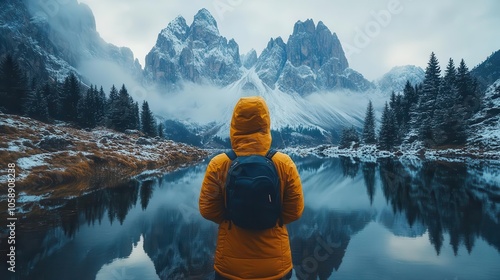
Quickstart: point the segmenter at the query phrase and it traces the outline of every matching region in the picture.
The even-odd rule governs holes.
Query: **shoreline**
[[[130,131],[122,133],[103,128],[99,128],[89,131],[73,128],[64,123],[54,124],[46,124],[29,118],[13,115],[0,114],[0,182],[7,182],[9,176],[7,166],[15,165],[15,191],[17,199],[22,203],[24,196],[36,196],[46,199],[61,199],[80,196],[90,191],[114,186],[130,180],[148,170],[158,170],[158,173],[166,173],[200,161],[207,157],[209,153],[202,149],[160,138],[145,138],[140,131]],[[7,196],[2,193],[0,197],[1,213],[5,213]]]
[[[500,161],[500,151],[491,150],[483,150],[473,147],[462,147],[435,149],[427,148],[417,145],[409,147],[403,147],[403,149],[396,149],[392,151],[379,150],[375,145],[364,145],[354,146],[347,148],[341,148],[336,145],[325,144],[314,147],[284,148],[284,152],[297,155],[302,157],[310,155],[321,157],[330,158],[347,157],[356,158],[366,162],[375,162],[380,159],[387,158],[395,158],[402,159],[406,158],[417,159],[424,161],[448,161],[453,162],[469,160]]]

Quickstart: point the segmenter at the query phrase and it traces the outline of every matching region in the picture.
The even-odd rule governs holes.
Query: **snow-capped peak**
[[[397,93],[402,92],[408,80],[412,85],[420,84],[424,79],[425,75],[425,71],[421,68],[417,66],[411,65],[406,65],[404,66],[399,66],[393,67],[390,71],[385,74],[376,82],[379,88],[383,92],[389,94],[393,91]]]

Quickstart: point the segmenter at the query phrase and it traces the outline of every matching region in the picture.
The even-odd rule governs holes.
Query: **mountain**
[[[500,79],[500,49],[491,55],[483,62],[471,70],[471,74],[477,78],[482,88],[485,89],[499,79]]]
[[[425,76],[425,72],[422,68],[412,65],[407,65],[405,66],[398,66],[394,67],[388,72],[381,77],[376,83],[379,89],[384,93],[389,94],[394,91],[394,92],[398,93],[402,92],[405,86],[407,81],[408,81],[413,85],[419,84],[423,82]]]
[[[241,61],[243,66],[247,69],[249,69],[254,66],[257,61],[257,54],[255,50],[253,48],[252,50],[247,53],[248,54],[240,55],[240,61]]]
[[[267,46],[257,60],[255,67],[258,76],[266,85],[273,89],[278,88],[284,92],[293,92],[303,95],[318,91],[341,89],[347,89],[361,91],[369,89],[373,86],[358,73],[348,67],[348,63],[338,37],[327,28],[321,20],[316,26],[311,18],[303,22],[299,21],[295,24],[292,35],[290,35],[286,44],[280,37],[270,40]]]
[[[165,88],[172,89],[179,88],[181,83],[185,81],[196,83],[209,83],[221,86],[225,86],[237,80],[241,75],[241,65],[238,45],[233,39],[229,40],[219,34],[217,23],[210,13],[205,9],[201,9],[194,17],[193,23],[189,26],[181,15],[176,18],[159,34],[155,45],[146,57],[144,73],[147,78]]]
[[[134,60],[133,52],[128,48],[115,46],[105,42],[96,31],[96,23],[92,12],[88,6],[75,0],[58,1],[50,3],[46,1],[12,0],[1,0],[0,5],[0,54],[10,53],[13,57],[18,58],[20,65],[27,73],[30,78],[43,81],[49,78],[61,80],[71,72],[80,73],[91,62],[98,61],[115,65],[135,77],[141,77],[141,67],[138,60]],[[85,75],[80,75],[83,79]]]
[[[309,19],[303,22],[298,20],[286,44],[281,37],[271,39],[255,64],[255,70],[259,78],[269,87],[273,89],[277,88],[284,92],[305,95],[319,91],[329,91],[337,89],[348,89],[356,91],[362,91],[372,88],[371,84],[360,74],[350,68],[339,40],[336,34],[331,32],[321,21],[315,26],[313,19]]]
[[[179,16],[171,22],[159,34],[155,45],[146,57],[145,76],[151,81],[158,84],[164,88],[175,90],[181,88],[183,82],[201,83],[222,86],[227,86],[237,81],[245,75],[245,71],[254,67],[258,77],[271,89],[277,88],[286,93],[297,93],[301,95],[306,95],[313,92],[340,89],[347,89],[357,91],[363,91],[374,87],[361,74],[349,68],[347,60],[339,40],[321,21],[316,26],[311,18],[303,22],[298,20],[286,44],[280,37],[271,40],[258,58],[254,49],[245,55],[240,56],[238,44],[232,39],[228,41],[219,32],[216,21],[206,9],[201,9],[194,17],[192,24],[188,25],[183,17]]]
[[[468,145],[472,147],[489,150],[496,150],[500,149],[500,78],[496,82],[489,86],[485,93],[481,110],[473,117],[471,128],[469,133],[470,137]]]

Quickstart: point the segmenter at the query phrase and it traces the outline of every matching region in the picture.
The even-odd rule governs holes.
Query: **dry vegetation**
[[[0,178],[1,182],[6,182],[7,167],[8,163],[16,163],[16,184],[17,192],[23,192],[30,195],[43,195],[52,198],[59,198],[79,195],[94,188],[110,187],[117,184],[147,170],[156,169],[160,172],[169,171],[200,160],[207,156],[206,152],[194,147],[157,138],[143,138],[141,132],[119,133],[103,128],[88,131],[72,128],[64,124],[49,125],[28,118],[11,115],[0,114]]]

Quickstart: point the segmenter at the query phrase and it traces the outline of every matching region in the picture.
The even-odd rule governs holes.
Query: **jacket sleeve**
[[[302,214],[304,207],[304,198],[303,193],[302,186],[299,174],[296,167],[294,163],[289,156],[285,155],[285,158],[283,166],[282,179],[284,183],[283,200],[283,212],[282,210],[283,223],[286,224],[290,223],[300,218]]]
[[[210,162],[207,167],[204,179],[202,183],[199,200],[199,210],[201,215],[205,218],[219,224],[224,220],[224,207],[223,183],[225,178],[225,174],[221,167],[220,160],[221,162],[221,156],[215,156]]]

